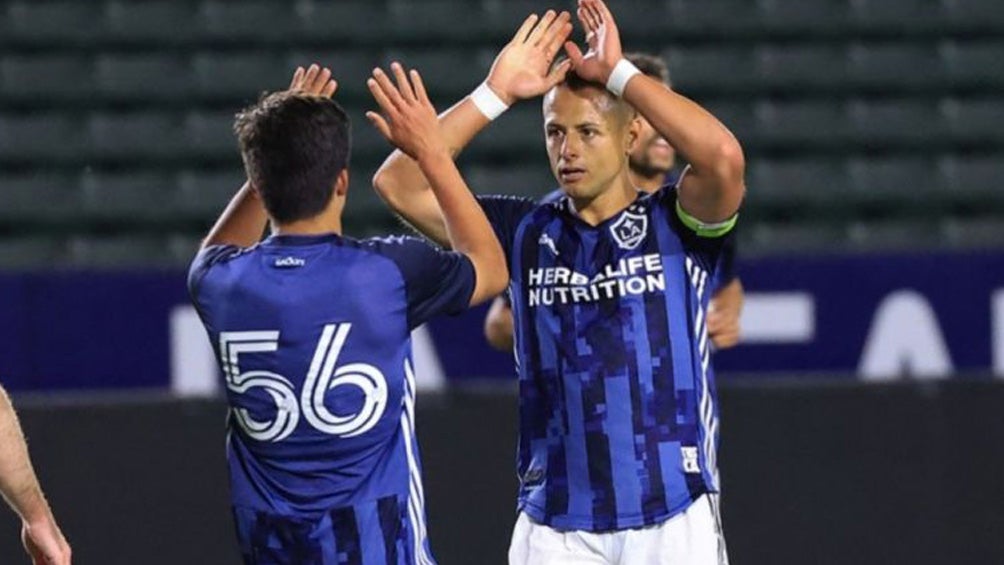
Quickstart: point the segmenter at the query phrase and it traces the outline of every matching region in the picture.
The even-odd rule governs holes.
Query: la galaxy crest
[[[609,227],[613,237],[619,246],[623,249],[634,249],[644,240],[647,234],[648,220],[648,216],[625,211],[617,221]]]

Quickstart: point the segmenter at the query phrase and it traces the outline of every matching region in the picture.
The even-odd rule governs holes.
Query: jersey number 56
[[[294,386],[286,377],[269,371],[253,370],[242,372],[239,366],[239,356],[243,353],[261,353],[278,351],[279,331],[255,331],[221,332],[219,337],[220,353],[227,386],[231,391],[241,394],[259,386],[272,397],[276,405],[276,417],[270,421],[254,420],[245,408],[235,408],[237,422],[249,436],[260,441],[281,441],[294,431],[302,414],[313,427],[322,432],[339,437],[351,437],[363,434],[375,426],[386,408],[388,395],[386,378],[376,367],[361,362],[335,367],[351,328],[351,323],[326,324],[316,348],[302,389],[298,399]],[[332,413],[324,403],[325,394],[339,386],[356,386],[364,393],[364,403],[357,413],[343,416]]]

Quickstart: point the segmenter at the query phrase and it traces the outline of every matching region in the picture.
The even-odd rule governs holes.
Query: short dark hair
[[[670,74],[667,63],[663,57],[648,53],[638,52],[626,53],[623,57],[633,64],[645,75],[665,83],[667,86],[671,86]],[[589,86],[605,89],[605,85],[586,81],[577,75],[573,71],[569,71],[566,80],[570,88],[577,89]],[[560,55],[551,64],[552,70],[569,58],[564,55]]]
[[[646,53],[635,52],[626,54],[623,56],[633,64],[645,75],[665,83],[667,86],[671,86],[669,70],[666,62],[662,57]]]
[[[604,84],[589,80],[583,78],[574,71],[570,69],[566,74],[564,80],[557,86],[564,86],[575,92],[588,88],[592,88],[602,93],[614,102],[614,106],[625,122],[630,121],[636,114],[635,109],[620,98],[609,92]],[[552,64],[552,69],[561,64],[568,57],[564,56],[559,56]]]
[[[265,207],[271,218],[281,224],[313,217],[322,212],[330,201],[337,177],[348,165],[351,144],[349,119],[342,107],[330,98],[288,91],[263,94],[258,102],[237,114],[234,126],[246,172],[253,187],[261,194]]]
[[[594,88],[602,91],[606,91],[606,86],[601,83],[589,80],[583,78],[573,70],[570,69],[565,76],[564,84],[571,89],[576,91],[588,88]]]

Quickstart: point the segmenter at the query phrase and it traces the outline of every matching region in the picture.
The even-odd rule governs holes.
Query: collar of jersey
[[[263,245],[290,246],[303,246],[314,245],[324,243],[331,243],[341,241],[342,237],[334,233],[325,233],[323,234],[311,234],[307,235],[293,234],[271,235],[263,241]]]
[[[558,201],[561,211],[573,220],[582,226],[590,229],[597,230],[603,229],[610,223],[617,220],[627,211],[636,209],[643,199],[651,195],[639,190],[637,193],[636,198],[619,211],[595,225],[591,225],[581,218],[578,213],[574,210],[570,197],[565,195]]]

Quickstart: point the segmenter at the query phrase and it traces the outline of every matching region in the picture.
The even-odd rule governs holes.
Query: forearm
[[[478,302],[500,293],[509,279],[503,251],[483,210],[471,193],[452,160],[448,150],[420,156],[419,166],[423,175],[427,178],[440,210],[448,242],[454,250],[468,256],[474,264],[477,274],[476,299],[471,302]]]
[[[735,278],[716,290],[710,301],[707,317],[707,330],[715,346],[719,349],[726,349],[735,345],[739,342],[741,331],[741,315],[744,298],[744,290],[739,278]]]
[[[514,328],[512,311],[504,297],[500,296],[495,298],[486,316],[484,329],[486,339],[491,346],[500,351],[512,351],[514,344]]]
[[[6,391],[0,386],[0,492],[14,511],[24,520],[28,522],[44,519],[51,514],[42,492],[30,461],[25,440],[15,412]]]
[[[374,188],[395,213],[430,238],[446,246],[446,234],[437,218],[438,214],[430,189],[430,183],[416,161],[398,149],[393,151],[380,168],[373,179]],[[439,116],[439,127],[452,158],[456,157],[490,121],[480,112],[468,96]]]
[[[568,61],[552,68],[551,63],[571,31],[570,13],[549,10],[541,17],[533,13],[525,19],[511,40],[499,52],[483,84],[458,103],[438,116],[439,132],[452,157],[456,157],[491,120],[517,101],[529,99],[545,93],[563,79],[571,65]],[[446,234],[438,207],[429,190],[429,183],[414,161],[401,151],[394,151],[373,178],[374,187],[391,209],[425,235],[441,244],[445,244]],[[374,76],[380,80],[379,72],[375,71]]]
[[[723,210],[726,217],[734,213],[742,196],[742,179],[745,165],[741,147],[734,135],[714,116],[695,102],[669,89],[659,82],[643,75],[638,75],[629,81],[624,92],[624,99],[639,111],[665,139],[685,157],[691,167],[689,174],[702,178],[700,194],[689,195],[697,204],[694,213],[716,208]],[[726,219],[720,218],[701,218],[709,221]]]
[[[224,244],[248,247],[258,243],[262,236],[269,218],[257,192],[246,182],[231,200],[203,242],[202,247]]]
[[[671,90],[661,83],[645,75],[638,75],[629,82],[624,93],[624,99],[640,112],[670,144],[686,157],[694,170],[705,170],[719,168],[730,154],[740,150],[738,142],[732,133],[712,114],[690,99]]]

